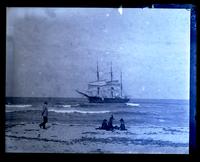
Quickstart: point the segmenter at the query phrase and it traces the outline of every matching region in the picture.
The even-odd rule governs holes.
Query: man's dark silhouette
[[[47,102],[44,102],[42,114],[43,120],[43,122],[39,125],[41,129],[42,126],[44,130],[45,128],[46,130],[45,125],[48,121],[48,113]]]

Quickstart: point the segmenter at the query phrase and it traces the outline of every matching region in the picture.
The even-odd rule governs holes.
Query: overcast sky
[[[120,71],[123,73],[123,82],[124,94],[134,98],[182,99],[189,99],[189,93],[190,48],[190,10],[182,9],[135,9],[129,8],[123,9],[121,15],[117,8],[14,8],[7,8],[7,26],[6,81],[6,96],[31,97],[81,97],[75,91],[76,88],[82,91],[87,90],[87,86],[88,82],[96,80],[96,62],[99,61],[100,75],[101,78],[109,78],[108,73],[110,69],[110,62],[112,61],[114,75],[114,79],[119,79]]]

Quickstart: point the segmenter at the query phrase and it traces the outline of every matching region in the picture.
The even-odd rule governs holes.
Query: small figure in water
[[[40,125],[39,123],[40,128],[43,127],[43,129],[46,129],[45,125],[48,121],[48,111],[47,104],[49,103],[45,102],[44,101],[43,109],[42,113],[43,121]]]
[[[108,130],[113,130],[114,129],[113,124],[112,125],[114,118],[112,114],[109,120],[108,125],[107,131]]]
[[[128,130],[125,128],[125,124],[123,118],[121,118],[120,121],[120,128],[118,129],[123,130]]]

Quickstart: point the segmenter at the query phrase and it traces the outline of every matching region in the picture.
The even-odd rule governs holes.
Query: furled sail
[[[112,81],[107,81],[106,84],[108,86],[120,86],[121,84],[118,80],[114,80]]]
[[[91,82],[88,84],[88,88],[93,88],[105,86],[107,84],[105,80],[101,80],[97,81]]]

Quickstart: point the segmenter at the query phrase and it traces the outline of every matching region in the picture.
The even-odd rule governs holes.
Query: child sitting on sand
[[[107,130],[108,128],[107,120],[105,118],[102,123],[102,126],[98,128],[95,129],[100,129]]]
[[[120,123],[120,128],[118,129],[123,130],[128,130],[125,128],[125,124],[123,118],[121,118],[120,121],[121,125]]]
[[[106,130],[108,126],[107,124],[107,120],[105,118],[102,123],[102,125],[101,129],[102,129]]]

